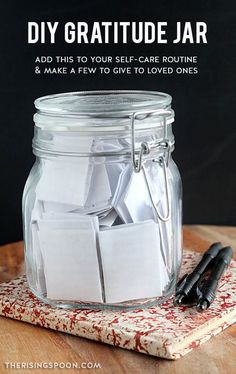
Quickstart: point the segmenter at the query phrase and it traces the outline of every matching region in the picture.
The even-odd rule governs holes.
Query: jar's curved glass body
[[[50,107],[45,109],[45,98],[38,103],[40,107],[35,119],[36,124],[33,145],[36,160],[26,183],[23,196],[23,213],[26,269],[28,283],[34,294],[45,302],[63,307],[120,308],[134,308],[153,305],[162,302],[173,293],[182,258],[182,187],[179,171],[171,156],[174,142],[172,131],[173,113],[170,109],[170,97],[166,95],[167,100],[158,107],[158,101],[163,94],[157,94],[150,107],[143,107],[143,93],[126,92],[106,92],[82,94],[82,105],[80,94],[71,94],[68,103],[62,105],[61,98],[65,99],[66,95],[56,95],[52,106],[51,97],[46,98],[50,103]],[[104,110],[104,103],[113,107],[121,105],[118,115]],[[87,98],[89,103],[87,111],[92,111],[93,115],[87,113],[81,106],[85,105]],[[59,107],[64,107],[59,115],[52,111]],[[142,104],[137,115],[137,102]],[[96,109],[91,109],[92,103],[96,103]],[[98,115],[96,110],[98,106],[100,110]],[[149,97],[149,93],[145,93],[145,97]]]

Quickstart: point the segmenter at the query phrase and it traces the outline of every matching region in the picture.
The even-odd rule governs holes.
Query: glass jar
[[[142,91],[92,91],[88,92],[75,92],[41,97],[35,101],[37,112],[34,117],[35,125],[33,143],[33,149],[36,159],[25,186],[23,197],[23,215],[26,271],[29,287],[38,298],[49,304],[63,307],[96,308],[134,308],[154,305],[162,302],[172,295],[180,268],[182,253],[182,191],[180,174],[171,156],[174,146],[174,138],[172,132],[174,113],[171,107],[171,96],[165,93]]]

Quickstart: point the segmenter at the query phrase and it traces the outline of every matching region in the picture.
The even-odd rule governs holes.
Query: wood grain
[[[22,241],[6,245],[0,247],[0,283],[3,282],[7,281],[16,277],[24,273],[24,265],[23,258],[24,254],[23,243]]]
[[[111,374],[131,373],[166,374],[197,374],[201,373],[208,374],[233,374],[236,370],[236,325],[232,326],[197,349],[177,361],[169,361],[148,356],[80,338],[34,326],[24,323],[0,317],[0,373],[15,373],[16,370],[10,370],[4,366],[4,362],[67,362],[72,363],[95,362],[101,364],[101,369],[83,369],[82,372]],[[220,241],[225,245],[231,245],[235,250],[236,246],[236,228],[232,227],[202,226],[184,226],[184,247],[202,252],[213,242]],[[23,243],[19,242],[0,247],[0,281],[13,278],[23,271]],[[60,369],[35,369],[28,372],[45,373],[79,373],[77,369],[64,370]],[[25,373],[26,369],[16,371],[18,373]]]

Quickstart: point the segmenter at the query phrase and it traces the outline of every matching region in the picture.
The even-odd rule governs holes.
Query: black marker
[[[216,263],[214,267],[211,272],[210,276],[203,282],[201,287],[199,287],[199,296],[197,300],[197,310],[201,312],[207,309],[214,300],[215,298],[216,292],[218,285],[220,279],[225,270],[229,265],[233,255],[233,251],[231,247],[224,247],[219,253],[216,258]]]
[[[206,270],[209,266],[212,261],[218,254],[222,248],[223,247],[221,243],[213,243],[209,248],[204,254],[201,260],[194,270],[193,271],[193,272],[187,275],[178,283],[176,292],[174,302],[176,305],[180,305],[184,302],[185,303],[193,288],[199,280],[201,276]]]

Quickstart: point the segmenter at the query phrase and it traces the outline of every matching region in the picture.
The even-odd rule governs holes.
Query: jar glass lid
[[[37,110],[34,119],[36,126],[46,129],[62,130],[80,130],[85,128],[89,124],[94,127],[106,127],[106,130],[114,130],[123,123],[127,122],[133,114],[138,119],[140,119],[138,127],[142,124],[147,129],[147,118],[150,126],[152,122],[158,125],[162,120],[161,111],[166,111],[166,117],[167,123],[172,123],[174,119],[174,113],[171,109],[171,96],[165,93],[152,91],[137,91],[123,90],[121,91],[91,91],[71,92],[45,96],[39,98],[35,100],[35,106]],[[111,127],[111,118],[113,120]]]

